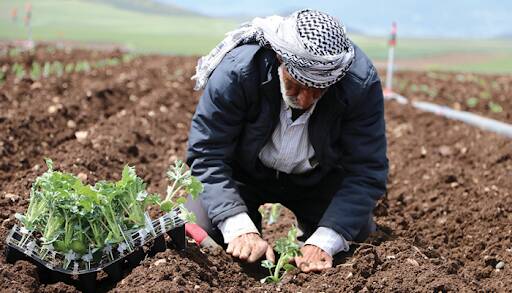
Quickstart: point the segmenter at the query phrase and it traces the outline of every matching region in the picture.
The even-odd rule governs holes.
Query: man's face
[[[281,90],[283,98],[288,105],[293,108],[298,109],[306,110],[312,106],[314,102],[318,100],[326,91],[326,89],[321,89],[304,86],[294,79],[288,72],[286,68],[282,62],[279,68],[279,73],[281,86]]]

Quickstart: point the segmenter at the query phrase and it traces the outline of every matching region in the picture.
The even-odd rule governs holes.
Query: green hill
[[[174,5],[160,3],[153,0],[86,0],[84,1],[94,2],[102,4],[107,4],[121,9],[128,10],[136,12],[153,14],[171,16],[201,16],[197,13]]]
[[[100,1],[72,0],[36,0],[31,2],[33,6],[33,16],[32,27],[34,40],[41,40],[52,41],[65,40],[94,43],[120,44],[132,50],[147,52],[162,52],[178,54],[200,54],[208,52],[223,36],[225,32],[235,27],[236,23],[232,21],[201,16],[179,8],[156,3],[148,0],[131,0],[127,1],[115,0]],[[23,26],[24,6],[27,1],[19,0],[0,0],[0,39],[14,40],[25,39],[27,35],[27,29]],[[14,24],[10,18],[10,11],[15,6],[18,11],[18,19]]]

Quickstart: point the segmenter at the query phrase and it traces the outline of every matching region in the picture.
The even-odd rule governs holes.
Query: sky
[[[262,16],[274,14],[286,14],[300,8],[310,8],[322,10],[340,19],[349,29],[371,35],[384,35],[388,34],[391,22],[397,21],[401,35],[411,37],[438,37],[487,38],[503,36],[512,36],[512,1],[502,0],[436,0],[424,1],[398,0],[390,1],[370,0],[366,1],[326,0],[307,1],[303,0],[286,1],[266,0],[251,1],[247,0],[202,0],[198,1],[182,0],[156,0],[160,2],[174,4],[206,15],[220,17],[234,17],[240,19],[249,19],[254,16]]]

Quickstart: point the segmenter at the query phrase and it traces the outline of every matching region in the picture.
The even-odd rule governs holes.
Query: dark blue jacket
[[[251,44],[235,48],[227,54],[212,74],[197,107],[191,125],[187,161],[194,175],[202,181],[205,188],[201,198],[212,224],[216,226],[226,218],[247,210],[238,192],[233,176],[233,169],[235,165],[246,173],[261,179],[265,172],[257,155],[270,137],[279,119],[281,96],[277,71],[278,62],[274,51]],[[368,220],[377,201],[385,192],[388,167],[386,152],[386,143],[383,98],[380,80],[371,62],[360,49],[356,47],[356,57],[347,75],[329,89],[318,102],[309,122],[309,137],[319,164],[315,169],[307,174],[289,175],[298,185],[313,186],[335,169],[342,170],[341,183],[319,224],[337,231],[347,240],[353,240]]]

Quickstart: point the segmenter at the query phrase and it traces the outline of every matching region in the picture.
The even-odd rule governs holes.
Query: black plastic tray
[[[14,263],[19,260],[25,260],[35,264],[38,268],[41,283],[48,283],[63,282],[74,285],[84,292],[95,292],[97,288],[97,273],[102,270],[108,275],[111,282],[117,283],[123,276],[124,272],[138,266],[147,255],[152,256],[159,252],[165,251],[168,246],[165,237],[165,233],[169,236],[172,243],[176,249],[182,250],[186,249],[185,222],[179,215],[179,211],[169,213],[153,221],[149,221],[148,225],[154,231],[145,235],[138,230],[126,234],[129,235],[130,248],[126,249],[124,253],[114,250],[109,253],[103,251],[101,257],[91,267],[91,261],[87,262],[82,259],[75,260],[71,262],[64,261],[65,255],[53,252],[49,256],[47,251],[36,245],[37,239],[30,235],[26,235],[26,231],[15,225],[11,230],[6,241],[5,255],[7,263]]]

